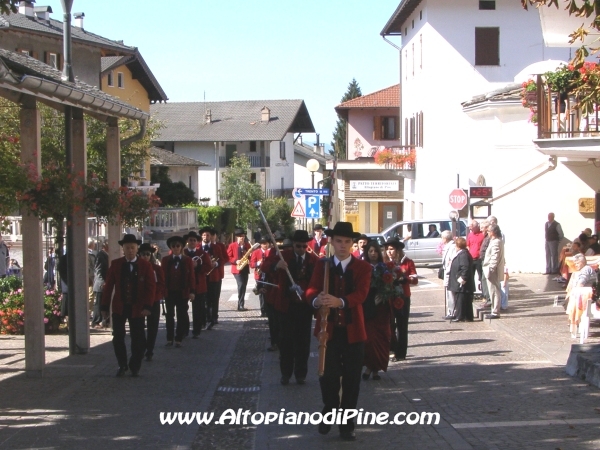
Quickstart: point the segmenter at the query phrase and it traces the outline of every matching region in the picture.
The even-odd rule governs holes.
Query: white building
[[[555,213],[568,238],[573,239],[586,227],[594,228],[593,214],[579,212],[579,198],[593,198],[596,191],[597,169],[583,157],[567,158],[538,151],[533,142],[538,132],[537,127],[528,122],[529,110],[522,107],[513,78],[531,64],[549,59],[568,61],[574,52],[563,43],[545,42],[538,10],[524,11],[519,2],[511,0],[484,1],[470,0],[403,0],[381,32],[383,36],[402,36],[400,59],[402,145],[415,145],[417,156],[415,180],[405,179],[404,218],[446,217],[450,210],[448,194],[456,186],[466,189],[477,184],[478,179],[493,187],[492,211],[507,238],[507,261],[511,270],[542,272],[545,266],[543,225],[550,210]]]

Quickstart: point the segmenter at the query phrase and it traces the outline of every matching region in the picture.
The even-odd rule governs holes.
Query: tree
[[[11,13],[17,13],[18,11],[18,7],[20,3],[20,0],[0,0],[0,14],[5,14],[7,15]]]
[[[231,159],[229,168],[223,174],[223,179],[221,191],[221,197],[225,200],[226,207],[235,209],[238,214],[238,224],[245,227],[249,227],[249,225],[258,221],[258,213],[253,204],[256,200],[262,200],[263,194],[261,186],[251,181],[251,175],[252,173],[249,158],[235,154]]]
[[[338,118],[333,136],[333,141],[331,144],[338,159],[346,159],[346,149],[347,121],[338,115]],[[352,99],[362,96],[361,90],[356,80],[353,78],[349,85],[347,90],[340,102],[343,103]]]
[[[289,204],[287,199],[280,197],[275,198],[270,198],[263,201],[261,207],[267,221],[272,232],[280,231],[283,235],[290,236],[293,234],[294,230],[295,219],[291,216],[292,208]]]

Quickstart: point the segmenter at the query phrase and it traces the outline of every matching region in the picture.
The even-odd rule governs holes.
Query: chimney
[[[297,143],[300,145],[302,145],[302,135],[300,134],[297,138]]]
[[[265,107],[262,108],[261,113],[261,122],[269,122],[270,120],[270,109],[265,106]]]
[[[50,6],[40,6],[38,7],[34,7],[34,13],[37,19],[40,20],[49,21],[50,19],[50,13],[54,12]]]
[[[35,2],[35,0],[21,0],[20,2],[19,9],[19,13],[24,15],[28,17],[34,17],[34,9],[33,5]]]
[[[209,109],[207,109],[205,115],[205,123],[207,124],[211,124],[212,122],[212,117],[211,110]]]
[[[85,14],[82,12],[77,12],[75,13],[74,14],[74,26],[82,29],[83,31],[84,27],[84,20]]]

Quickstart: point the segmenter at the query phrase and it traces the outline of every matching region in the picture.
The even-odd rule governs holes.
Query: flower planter
[[[128,183],[129,187],[137,187],[138,185],[138,181],[136,180],[130,180]]]

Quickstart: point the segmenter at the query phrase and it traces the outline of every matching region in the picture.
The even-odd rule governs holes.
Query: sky
[[[72,12],[85,12],[84,29],[114,40],[123,40],[126,45],[137,47],[171,102],[210,101],[304,99],[321,143],[330,144],[337,119],[334,108],[340,101],[352,79],[356,79],[364,95],[399,83],[399,51],[383,40],[380,33],[401,0],[265,0],[259,1],[237,0],[74,0]],[[35,6],[52,6],[52,18],[63,21],[61,0],[37,0]],[[315,134],[305,134],[303,142],[314,142]],[[398,46],[399,38],[391,39]]]

